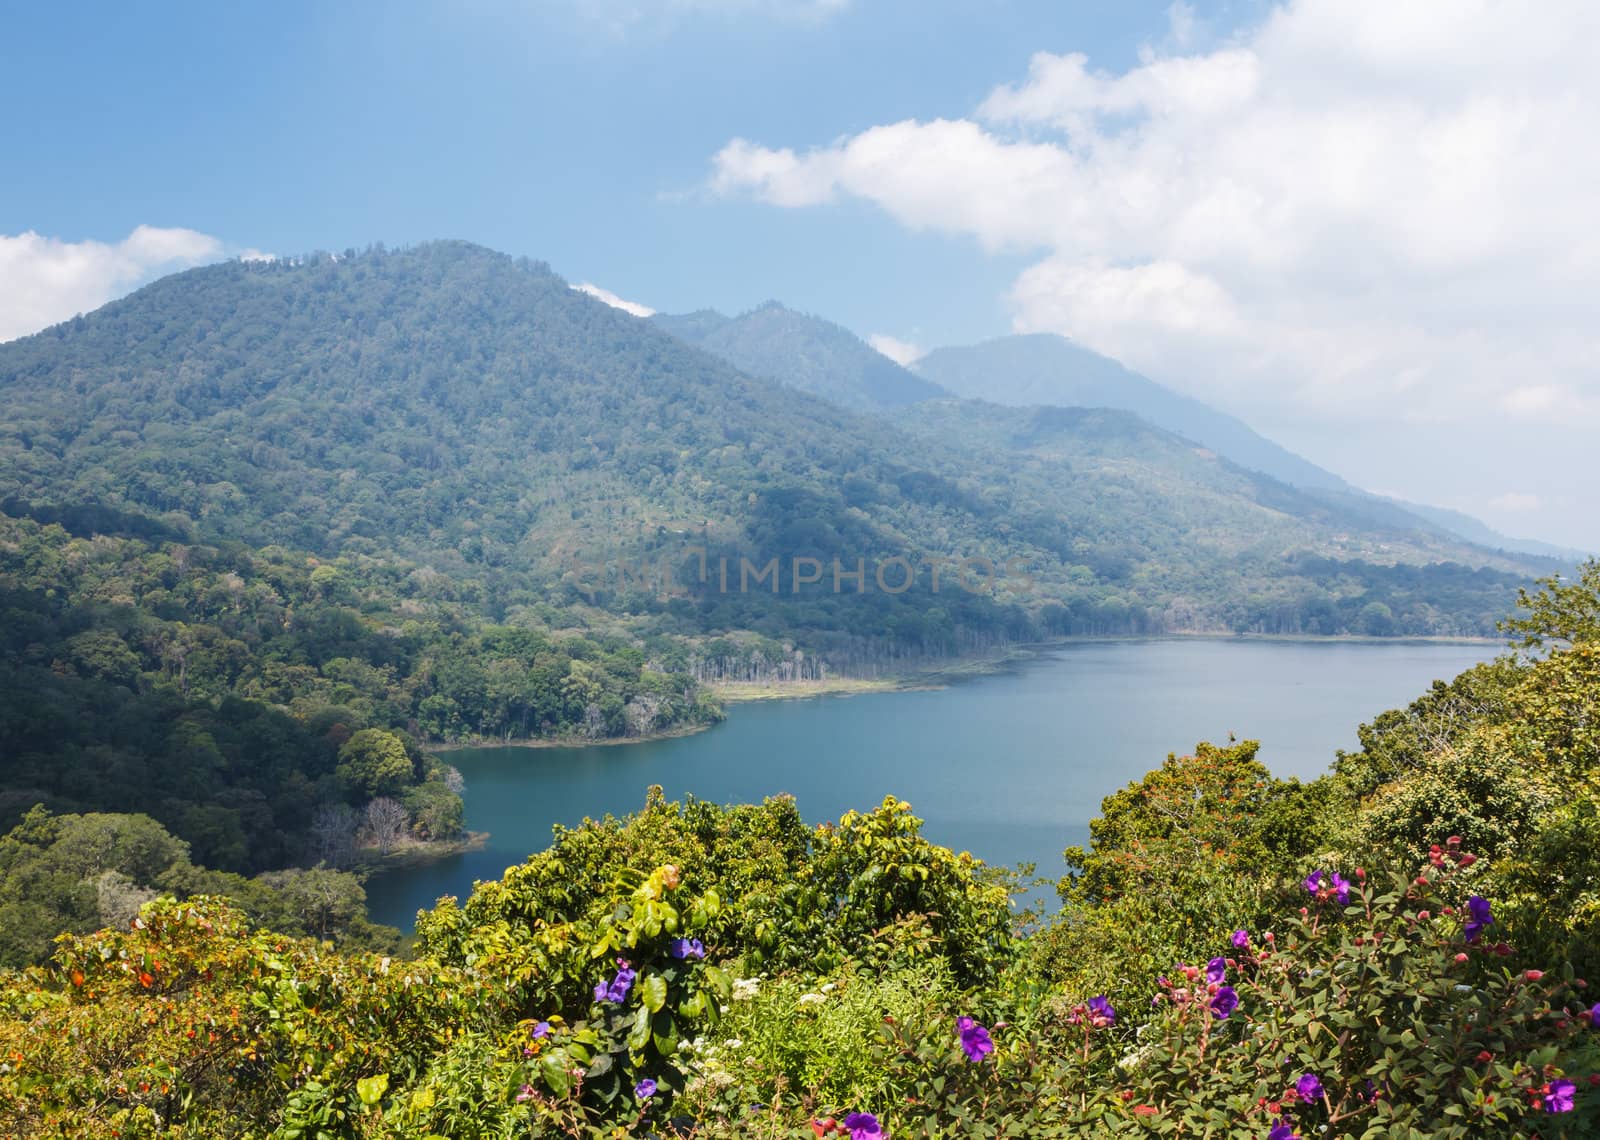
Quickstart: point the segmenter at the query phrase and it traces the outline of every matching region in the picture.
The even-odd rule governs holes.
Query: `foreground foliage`
[[[558,832],[551,849],[421,916],[414,958],[404,959],[251,928],[233,902],[203,895],[145,902],[123,928],[61,937],[48,964],[0,976],[0,1130],[14,1135],[345,1138],[476,1137],[1062,1137],[1580,1137],[1600,1129],[1600,1004],[1584,976],[1595,950],[1596,711],[1595,641],[1582,633],[1548,654],[1479,668],[1362,730],[1363,750],[1311,785],[1277,781],[1255,761],[1253,742],[1202,746],[1107,799],[1088,848],[1069,851],[1061,914],[1043,927],[1012,922],[1013,879],[924,840],[909,805],[897,799],[813,829],[786,798],[737,807],[667,802],[654,790],[641,813]],[[123,859],[171,856],[148,828],[122,836]],[[348,760],[382,776],[384,750]]]

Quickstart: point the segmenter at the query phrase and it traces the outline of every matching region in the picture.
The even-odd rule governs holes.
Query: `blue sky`
[[[0,195],[0,231],[117,241],[138,225],[191,227],[234,246],[288,253],[454,236],[546,260],[572,281],[590,279],[669,312],[708,305],[736,311],[775,297],[869,331],[880,327],[955,342],[1006,332],[1008,316],[999,300],[1020,260],[984,256],[969,237],[912,233],[887,224],[871,206],[847,205],[826,215],[775,212],[757,204],[710,198],[702,189],[709,159],[731,137],[822,140],[900,118],[964,114],[1038,50],[1085,50],[1109,67],[1132,63],[1139,45],[1165,29],[1165,5],[959,0],[862,1],[829,13],[799,3],[546,0],[540,3],[9,5],[0,101],[27,110],[11,140]]]
[[[1600,426],[1600,228],[1600,153],[1588,142],[1600,104],[1600,8],[1589,1],[1253,0],[1074,3],[1063,0],[569,0],[69,6],[5,3],[0,56],[0,340],[92,308],[157,273],[248,251],[286,254],[452,236],[548,261],[558,272],[660,310],[744,310],[770,298],[830,317],[899,354],[1016,331],[1056,331],[1240,417],[1271,437],[1366,488],[1467,511],[1510,533],[1600,550],[1600,465],[1583,461]]]

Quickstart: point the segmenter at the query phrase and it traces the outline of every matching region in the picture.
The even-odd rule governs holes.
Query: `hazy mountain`
[[[660,327],[735,365],[746,373],[806,391],[846,407],[862,410],[902,406],[948,394],[938,385],[915,374],[879,353],[849,330],[818,317],[795,312],[774,301],[733,319],[708,309],[685,315],[659,315],[652,318]]]
[[[1582,554],[1546,543],[1509,538],[1465,513],[1370,494],[1260,435],[1240,420],[1173,391],[1107,358],[1050,333],[1001,337],[977,345],[941,348],[916,361],[915,371],[958,395],[1010,405],[1102,406],[1133,411],[1153,423],[1216,451],[1234,462],[1310,491],[1330,493],[1324,498],[1356,514],[1370,525],[1416,529],[1443,534],[1491,549],[1571,562]]]
[[[1396,499],[1390,499],[1405,510],[1475,544],[1489,548],[1554,559],[1567,563],[1576,563],[1588,557],[1590,553],[1536,540],[1517,538],[1505,535],[1470,515],[1453,509],[1418,504]]]
[[[675,314],[658,313],[649,318],[656,326],[687,342],[699,345],[711,334],[732,323],[734,319],[712,309],[702,309],[691,313],[674,315]]]
[[[10,513],[149,518],[166,532],[307,550],[324,557],[413,559],[417,590],[441,574],[493,616],[532,606],[554,625],[567,607],[596,605],[660,633],[752,629],[845,653],[943,651],[1056,632],[1137,632],[1176,628],[1442,633],[1487,631],[1505,611],[1528,565],[1401,525],[1384,526],[1220,458],[1192,441],[1124,415],[1000,408],[941,398],[901,410],[898,423],[856,415],[799,390],[746,376],[715,356],[572,289],[545,266],[450,242],[348,257],[215,265],[166,278],[96,312],[0,348],[0,501]],[[719,588],[714,571],[675,597],[591,569],[598,559],[682,559],[700,547],[711,560],[815,558],[844,564],[974,557],[1028,567],[1029,590],[933,593],[923,576],[909,592]],[[705,341],[739,327],[770,347],[783,329],[839,348],[815,374],[840,375],[832,361],[866,353],[883,363],[857,373],[858,393],[894,391],[902,371],[833,326],[771,307],[725,323],[700,314]]]
[[[1154,424],[1215,450],[1234,462],[1300,487],[1351,490],[1346,481],[1268,440],[1237,419],[1169,389],[1107,358],[1050,333],[1001,337],[975,345],[936,349],[915,363],[917,373],[956,394],[1014,406],[1037,405],[1106,407],[1133,411]]]

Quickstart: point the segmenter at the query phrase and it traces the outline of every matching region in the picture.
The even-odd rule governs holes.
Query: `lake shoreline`
[[[1026,861],[1059,872],[1062,847],[1089,842],[1088,827],[1106,797],[1202,740],[1261,739],[1261,760],[1276,777],[1308,780],[1326,772],[1338,749],[1357,748],[1357,726],[1502,651],[1502,644],[1372,641],[1183,635],[1154,638],[1073,638],[878,680],[865,691],[886,691],[890,684],[946,688],[877,700],[811,699],[820,687],[768,686],[772,698],[730,703],[720,730],[626,748],[518,751],[504,745],[451,758],[465,774],[465,826],[492,836],[481,850],[404,869],[392,865],[370,879],[368,899],[373,920],[411,929],[414,913],[444,895],[466,896],[475,880],[493,880],[551,842],[552,828],[640,811],[646,787],[660,783],[674,800],[756,804],[774,795],[792,794],[803,819],[813,825],[874,805],[891,793],[914,804],[931,841],[1007,866]]]
[[[772,700],[797,700],[944,689],[958,680],[998,674],[1029,662],[1051,651],[1083,644],[1126,643],[1199,640],[1344,645],[1500,645],[1511,648],[1502,638],[1424,635],[1395,637],[1344,634],[1336,635],[1237,633],[1222,631],[1179,631],[1150,635],[1080,635],[1013,645],[992,652],[950,658],[941,663],[874,678],[842,676],[816,680],[757,682],[732,681],[703,683],[706,689],[721,703],[733,705]],[[679,726],[639,736],[594,738],[575,735],[426,743],[424,749],[433,753],[502,748],[579,748],[644,744],[694,735],[718,726],[725,717],[706,723]]]
[[[851,696],[877,693],[939,690],[961,679],[993,675],[1030,662],[1051,651],[1082,644],[1147,643],[1176,640],[1202,640],[1304,644],[1393,645],[1419,644],[1440,645],[1473,645],[1506,644],[1499,638],[1459,636],[1432,636],[1382,637],[1361,635],[1256,634],[1207,631],[1186,631],[1147,635],[1082,635],[1014,645],[990,654],[980,654],[948,659],[945,663],[877,678],[838,677],[819,680],[766,682],[708,682],[705,687],[719,700],[731,705],[766,700],[795,700],[826,696]]]
[[[678,726],[638,736],[594,738],[573,735],[530,738],[495,738],[477,741],[449,742],[432,742],[421,745],[427,752],[439,754],[470,750],[474,751],[510,748],[584,748],[648,743],[694,735],[712,728],[721,723],[720,719],[709,723]]]
[[[469,831],[461,838],[443,841],[412,842],[383,854],[369,848],[358,851],[352,870],[374,876],[423,867],[449,858],[484,849],[492,835],[487,831]]]

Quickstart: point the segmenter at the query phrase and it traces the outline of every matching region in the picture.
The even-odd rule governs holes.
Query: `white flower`
[[[824,995],[820,993],[807,993],[802,995],[798,999],[798,1004],[803,1005],[811,1005],[818,1004],[826,1000]]]
[[[746,978],[744,979],[736,979],[733,984],[731,998],[736,1001],[750,1000],[757,996],[760,985],[760,978]]]
[[[724,1044],[726,1048],[736,1050],[741,1047],[743,1043],[741,1039],[736,1038],[732,1038],[727,1040]]]
[[[830,982],[821,986],[820,989],[823,994],[828,994],[832,992],[837,988],[837,983]]]

